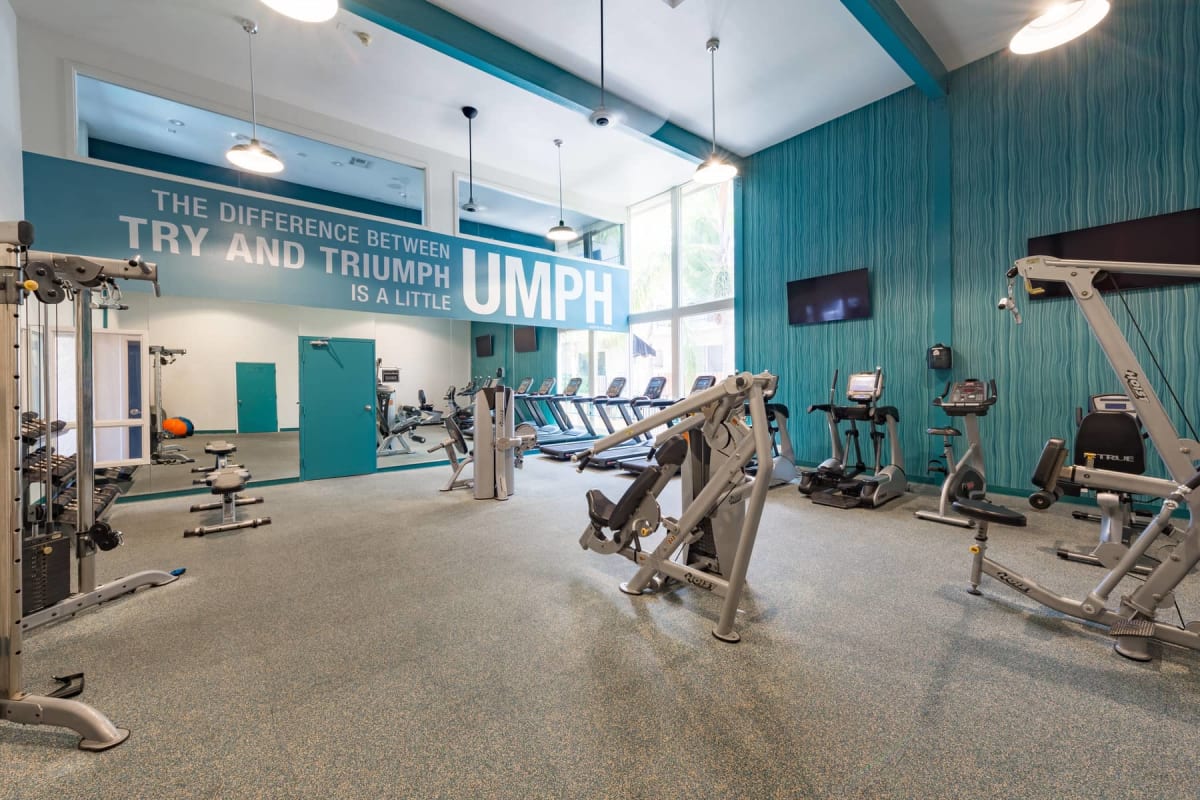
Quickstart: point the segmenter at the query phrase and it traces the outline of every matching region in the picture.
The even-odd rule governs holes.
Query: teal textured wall
[[[958,374],[996,374],[1003,396],[985,428],[997,482],[1023,488],[1046,438],[1072,432],[1074,408],[1095,392],[1122,391],[1073,300],[1019,301],[1025,321],[1020,327],[993,309],[1005,286],[1004,272],[1014,259],[1026,255],[1029,237],[1200,207],[1200,3],[1183,0],[1142,0],[1114,5],[1109,19],[1082,40],[1034,58],[1021,58],[1002,53],[955,71],[950,82],[954,163],[955,291]],[[1191,349],[1200,341],[1200,285],[1125,293],[1189,415],[1200,411],[1200,368]],[[1172,406],[1122,307],[1110,298],[1109,303],[1170,411]]]
[[[848,372],[885,368],[885,402],[900,408],[902,440],[911,472],[925,463],[925,408],[930,398],[923,353],[930,344],[932,303],[931,163],[931,104],[916,90],[908,90],[757,154],[748,160],[743,191],[743,263],[744,369],[776,371],[781,377],[779,398],[792,409],[791,430],[798,460],[813,464],[829,456],[830,447],[823,416],[803,414],[808,404],[826,402],[833,370],[841,369],[839,397]],[[787,317],[786,283],[791,280],[862,267],[870,268],[873,319],[790,328]]]
[[[994,307],[1005,288],[1004,271],[1025,252],[1028,237],[1200,207],[1200,3],[1183,0],[1144,0],[1116,5],[1102,27],[1059,50],[1029,58],[998,53],[952,73],[949,98],[952,124],[955,377],[996,377],[1002,398],[983,426],[992,484],[1023,489],[1045,438],[1072,433],[1074,408],[1090,394],[1120,389],[1072,301],[1018,299],[1027,322],[1018,328]],[[933,342],[931,267],[931,104],[914,90],[907,90],[749,158],[744,189],[744,367],[780,371],[782,400],[793,407],[793,435],[799,460],[815,463],[828,453],[822,421],[802,414],[807,404],[825,401],[832,369],[886,368],[888,401],[900,407],[909,474],[920,479],[933,448],[923,429],[944,419],[930,405],[932,380],[924,365],[924,349]],[[1189,351],[1200,339],[1199,286],[1126,294],[1189,413],[1200,409],[1200,368]],[[790,280],[859,266],[872,268],[874,318],[868,321],[793,328],[787,326],[785,284]],[[1128,332],[1124,309],[1109,301]],[[1167,403],[1161,380],[1153,381]]]

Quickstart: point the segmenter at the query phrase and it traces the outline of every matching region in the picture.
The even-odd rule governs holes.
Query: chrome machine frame
[[[1134,660],[1149,660],[1152,656],[1147,644],[1152,639],[1200,651],[1200,621],[1177,627],[1156,620],[1158,609],[1174,607],[1174,590],[1200,560],[1200,530],[1196,523],[1200,502],[1200,474],[1193,463],[1200,455],[1200,444],[1179,435],[1132,349],[1094,283],[1099,273],[1146,274],[1200,278],[1200,266],[1056,259],[1041,255],[1018,260],[1008,272],[1008,297],[1001,300],[1000,308],[1010,310],[1017,322],[1021,322],[1013,295],[1016,276],[1025,278],[1027,292],[1036,292],[1029,281],[1059,282],[1067,286],[1119,380],[1124,384],[1143,424],[1176,486],[1164,500],[1161,510],[1094,589],[1081,602],[1060,596],[987,557],[987,523],[981,522],[972,550],[971,588],[975,594],[984,573],[1058,612],[1108,627],[1118,653]],[[1116,610],[1108,608],[1108,600],[1123,579],[1136,572],[1137,563],[1163,533],[1171,529],[1170,517],[1176,509],[1186,506],[1192,518],[1176,544],[1130,593],[1121,595]],[[1118,485],[1131,483],[1129,474],[1089,469],[1092,478]]]
[[[656,447],[687,433],[701,441],[690,441],[691,459],[699,446],[707,447],[712,455],[709,474],[693,492],[685,465],[683,513],[677,520],[660,515],[654,495],[664,487],[655,486],[623,529],[610,537],[601,535],[593,522],[580,538],[581,547],[603,553],[619,553],[639,565],[634,578],[620,586],[623,592],[636,595],[664,587],[670,579],[706,590],[724,598],[713,636],[729,643],[741,640],[734,623],[766,498],[772,482],[772,470],[760,469],[754,479],[747,479],[743,470],[755,456],[763,466],[773,461],[772,443],[765,403],[776,392],[778,377],[766,372],[755,375],[745,372],[730,376],[709,389],[698,392],[611,435],[596,441],[590,448],[572,457],[582,472],[590,458],[635,437],[679,419],[655,440]],[[698,568],[676,559],[701,538],[710,519],[718,551],[733,552],[727,564],[721,559],[721,573]],[[661,523],[667,534],[652,552],[635,547],[638,538],[655,531]],[[750,426],[744,420],[749,408]]]
[[[46,304],[62,302],[72,290],[76,295],[76,318],[80,371],[77,402],[80,425],[77,460],[79,502],[75,545],[90,548],[81,558],[77,549],[80,587],[93,586],[87,595],[74,595],[56,607],[63,617],[143,585],[171,582],[178,577],[169,573],[138,573],[154,577],[130,587],[125,579],[96,588],[90,541],[84,542],[94,522],[92,502],[94,453],[90,427],[92,408],[91,379],[91,290],[118,278],[151,281],[157,290],[157,267],[136,258],[128,260],[96,259],[27,251],[33,240],[33,225],[23,222],[0,223],[0,240],[6,247],[0,267],[0,302],[6,309],[6,318],[0,328],[0,369],[6,377],[0,381],[0,437],[6,478],[0,479],[0,514],[4,514],[5,528],[0,538],[0,607],[5,615],[0,624],[0,718],[22,724],[66,727],[80,734],[79,748],[92,751],[106,750],[125,741],[130,732],[115,726],[107,717],[87,704],[60,696],[38,696],[23,692],[22,640],[29,621],[22,618],[22,541],[26,511],[21,482],[20,444],[21,434],[19,308],[33,297]]]

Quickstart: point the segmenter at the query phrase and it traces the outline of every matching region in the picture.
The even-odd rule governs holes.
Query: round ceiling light
[[[1009,48],[1015,54],[1031,54],[1045,51],[1062,45],[1084,34],[1100,23],[1109,14],[1110,6],[1109,0],[1076,0],[1054,5],[1024,27],[1011,40]]]
[[[720,159],[715,153],[702,163],[693,175],[693,179],[696,183],[709,185],[723,183],[737,176],[738,172],[737,167]]]
[[[337,13],[339,5],[337,0],[261,0],[265,5],[278,12],[294,19],[305,22],[324,22],[332,18]]]
[[[265,148],[256,138],[247,143],[243,143],[233,146],[226,154],[227,159],[237,167],[248,171],[265,174],[273,174],[281,172],[284,168],[283,162],[270,150]]]
[[[560,219],[559,224],[549,229],[547,234],[547,238],[553,241],[570,242],[578,238],[579,234],[571,227],[565,224],[565,221]]]

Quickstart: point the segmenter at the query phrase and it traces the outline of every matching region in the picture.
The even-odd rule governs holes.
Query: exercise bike
[[[810,406],[808,412],[825,411],[832,447],[832,456],[813,470],[801,470],[798,489],[803,494],[810,496],[815,503],[841,508],[864,507],[875,508],[903,494],[907,488],[907,480],[903,468],[903,455],[897,429],[899,414],[895,407],[878,405],[884,386],[882,368],[877,367],[875,371],[851,374],[847,381],[846,397],[853,405],[840,406],[833,403],[839,375],[836,370],[830,392],[830,403]],[[866,467],[862,460],[857,426],[859,422],[868,423],[873,455],[872,475],[864,475]],[[890,444],[889,464],[882,464],[883,441],[886,437]],[[852,448],[855,454],[857,464],[849,470],[846,465],[846,455]],[[840,424],[848,422],[843,445]]]
[[[943,437],[944,466],[938,465],[935,469],[947,473],[941,488],[938,511],[917,510],[914,514],[921,519],[968,528],[976,525],[973,520],[951,514],[951,504],[958,499],[982,499],[987,494],[983,450],[978,421],[997,401],[996,385],[994,379],[987,381],[972,378],[960,382],[948,383],[942,394],[931,402],[952,418],[962,418],[966,433],[967,448],[962,457],[956,460],[953,440],[963,433],[952,426],[926,429],[929,435]]]

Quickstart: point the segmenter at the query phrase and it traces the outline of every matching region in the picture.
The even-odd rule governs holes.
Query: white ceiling
[[[343,11],[334,24],[308,25],[282,17],[254,0],[11,0],[20,17],[95,43],[217,81],[244,93],[246,84],[245,35],[231,18],[237,14],[257,19],[262,30],[255,43],[259,95],[438,150],[465,156],[465,127],[459,108],[470,103],[481,110],[475,125],[475,161],[553,187],[557,178],[552,138],[562,137],[566,187],[604,203],[629,204],[688,179],[693,165],[633,136],[593,128],[583,116]],[[912,83],[837,0],[685,0],[676,9],[659,0],[606,0],[609,90],[705,138],[710,124],[707,37],[716,34],[723,40],[717,56],[718,138],[721,145],[745,156],[904,88]],[[598,0],[433,0],[436,4],[595,84],[599,80]],[[902,7],[951,69],[999,49],[1045,0],[900,0]],[[352,33],[357,29],[372,34],[371,47],[363,47]]]
[[[98,80],[81,76],[76,88],[79,119],[88,126],[88,136],[220,167],[232,168],[224,154],[235,143],[249,140],[251,127],[248,122]],[[289,182],[416,209],[423,208],[425,181],[423,170],[259,125],[258,138],[284,161],[286,169],[275,177]],[[355,157],[368,161],[366,165],[351,160]]]
[[[247,91],[246,35],[232,18],[237,15],[254,18],[261,28],[255,42],[256,87],[261,98],[271,98],[437,150],[466,156],[466,125],[459,108],[472,104],[481,111],[474,124],[475,161],[552,187],[558,183],[554,138],[563,138],[563,168],[567,189],[608,204],[628,205],[688,179],[695,165],[632,137],[594,128],[580,115],[352,15],[340,11],[339,24],[309,25],[282,17],[255,0],[11,0],[19,17],[91,42],[229,85],[243,94]],[[371,47],[363,47],[352,31],[363,30],[372,35]],[[270,102],[260,102],[260,116],[270,116]],[[137,76],[153,84],[154,74]]]
[[[1039,15],[1053,0],[897,0],[902,9],[922,34],[947,67],[952,70],[1007,47],[1009,40],[1029,20]]]

